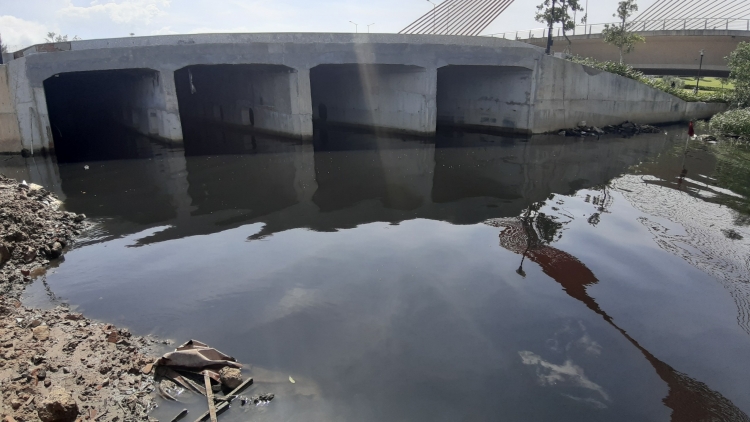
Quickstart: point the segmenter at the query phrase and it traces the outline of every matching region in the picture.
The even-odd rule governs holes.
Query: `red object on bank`
[[[694,126],[692,120],[689,124],[688,135],[691,137],[695,136]]]

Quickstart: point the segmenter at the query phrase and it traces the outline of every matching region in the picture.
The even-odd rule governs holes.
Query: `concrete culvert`
[[[128,156],[127,149],[133,146],[124,144],[122,140],[123,127],[144,135],[157,136],[163,131],[160,119],[163,115],[164,97],[158,72],[150,69],[123,69],[119,70],[93,71],[56,74],[43,82],[51,127],[49,131],[52,135],[56,154],[59,161],[75,161],[90,158],[106,159],[113,158],[124,158]]]

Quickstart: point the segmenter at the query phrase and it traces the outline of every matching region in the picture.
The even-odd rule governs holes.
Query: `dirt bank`
[[[152,377],[141,370],[155,357],[147,351],[156,341],[152,339],[136,337],[111,325],[94,322],[61,306],[51,310],[39,310],[23,307],[18,299],[26,286],[34,276],[43,273],[51,260],[59,259],[75,237],[85,229],[85,216],[58,210],[59,200],[40,186],[23,184],[0,175],[0,392],[0,414],[5,422],[43,421],[47,422],[148,420],[147,414],[153,405],[151,393],[153,389]]]

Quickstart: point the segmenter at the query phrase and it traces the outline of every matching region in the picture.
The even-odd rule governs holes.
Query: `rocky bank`
[[[148,351],[156,340],[132,336],[129,332],[107,324],[94,322],[62,306],[49,310],[28,309],[18,300],[25,287],[36,276],[43,273],[51,261],[59,259],[73,240],[86,227],[85,216],[59,210],[60,203],[55,195],[36,185],[30,185],[0,176],[0,411],[4,422],[20,422],[125,421],[148,420],[148,413],[154,405],[152,399],[153,377],[143,371],[154,358]]]

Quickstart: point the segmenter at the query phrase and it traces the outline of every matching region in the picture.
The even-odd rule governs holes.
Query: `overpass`
[[[682,19],[681,20],[637,21],[629,24],[633,31],[646,39],[645,43],[638,44],[633,52],[625,56],[625,62],[648,75],[694,76],[698,74],[700,63],[700,51],[704,50],[705,54],[701,74],[706,76],[729,77],[729,69],[725,58],[736,49],[740,42],[750,42],[750,19]],[[619,51],[616,47],[604,42],[601,32],[606,24],[578,25],[575,31],[568,31],[566,40],[559,28],[553,28],[553,52],[565,52],[602,61],[619,61]],[[519,31],[490,35],[498,38],[513,39],[541,47],[546,47],[548,29],[541,28],[536,30]]]
[[[689,103],[634,81],[545,55],[543,49],[526,43],[487,37],[380,34],[218,34],[161,36],[79,41],[37,45],[12,54],[8,63],[0,67],[0,152],[52,151],[92,124],[121,125],[146,135],[172,141],[182,141],[182,122],[199,120],[233,125],[248,130],[310,140],[314,123],[375,127],[382,130],[427,135],[433,134],[438,124],[477,130],[525,134],[549,132],[574,126],[582,120],[592,125],[616,124],[629,120],[645,123],[664,123],[709,116],[725,107],[719,104]]]

